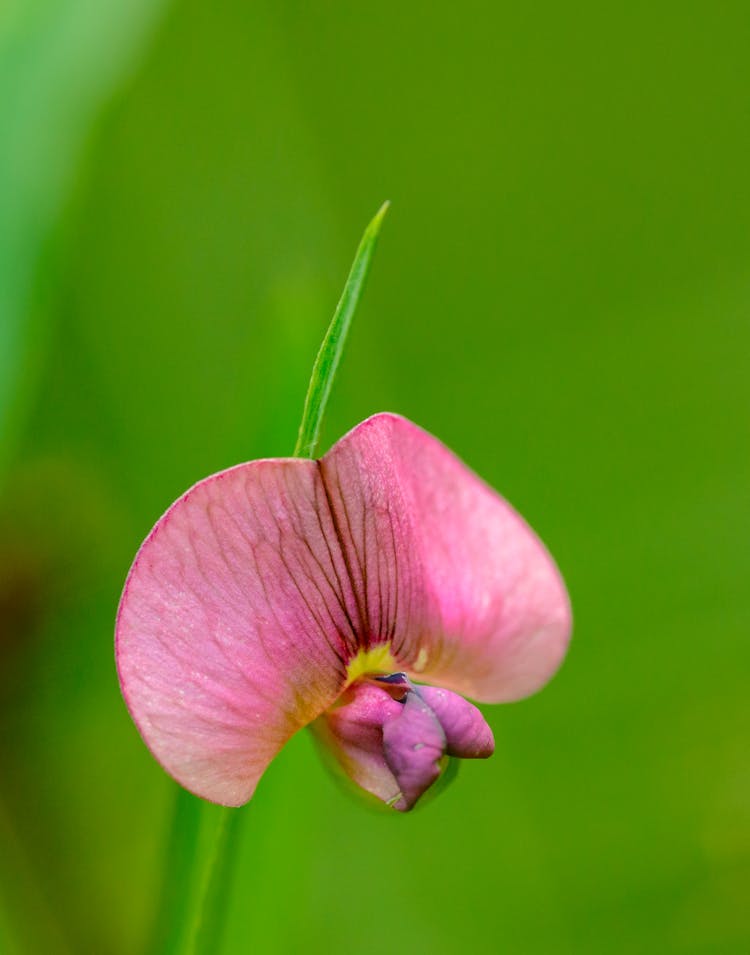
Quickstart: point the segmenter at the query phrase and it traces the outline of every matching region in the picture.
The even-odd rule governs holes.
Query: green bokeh
[[[563,671],[542,694],[520,704],[485,709],[499,745],[492,761],[469,765],[434,803],[406,817],[372,814],[339,790],[303,733],[276,760],[245,811],[224,952],[373,954],[397,948],[428,953],[743,953],[750,950],[750,607],[750,457],[747,434],[750,354],[750,10],[746,3],[578,4],[354,4],[173,1],[161,26],[140,31],[140,67],[119,77],[119,93],[75,135],[87,143],[53,222],[35,223],[31,304],[2,314],[20,342],[14,374],[35,355],[0,502],[0,832],[0,952],[138,952],[153,917],[173,787],[146,751],[119,697],[111,646],[114,611],[134,549],[170,500],[203,475],[248,458],[292,451],[310,368],[363,227],[386,197],[393,202],[326,421],[324,444],[375,410],[401,411],[440,437],[515,504],[547,541],[568,580],[576,616],[575,639]],[[30,148],[45,183],[57,158]]]

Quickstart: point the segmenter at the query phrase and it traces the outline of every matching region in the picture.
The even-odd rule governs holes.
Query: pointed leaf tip
[[[359,245],[335,313],[322,342],[314,364],[307,393],[294,456],[305,457],[314,457],[319,438],[321,423],[354,313],[362,294],[383,219],[391,202],[386,200],[367,226]]]
[[[383,220],[390,207],[391,201],[389,200],[385,200],[369,224],[367,231],[369,232],[372,230],[377,233],[379,230]]]

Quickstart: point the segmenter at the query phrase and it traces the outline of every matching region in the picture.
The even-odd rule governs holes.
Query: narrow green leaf
[[[307,393],[297,442],[294,452],[294,457],[313,457],[318,443],[321,424],[334,379],[338,368],[351,321],[362,294],[376,245],[382,221],[390,203],[385,202],[366,229],[357,251],[341,297],[332,320],[316,357]]]

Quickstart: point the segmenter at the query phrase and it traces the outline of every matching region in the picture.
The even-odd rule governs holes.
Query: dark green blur
[[[142,952],[154,921],[175,788],[141,743],[119,696],[112,651],[113,620],[122,583],[137,546],[165,507],[196,479],[244,459],[292,453],[313,360],[365,225],[385,198],[392,204],[324,425],[324,446],[373,411],[397,410],[436,434],[516,505],[547,542],[568,581],[577,622],[571,652],[560,674],[540,695],[518,704],[484,709],[498,740],[493,760],[467,764],[441,796],[411,815],[375,814],[350,798],[325,770],[307,733],[296,737],[269,770],[244,815],[222,953],[559,955],[740,955],[750,950],[750,74],[748,3],[396,3],[98,0],[13,0],[0,17],[0,601],[0,953],[128,955]]]

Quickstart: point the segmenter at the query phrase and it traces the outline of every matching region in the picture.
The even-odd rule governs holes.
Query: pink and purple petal
[[[494,740],[492,732],[478,709],[462,697],[445,689],[421,685],[416,687],[416,692],[429,707],[440,723],[446,738],[446,754],[453,757],[464,758],[487,758],[494,753]]]
[[[444,771],[448,757],[481,758],[491,755],[494,745],[491,732],[476,707],[451,692],[412,684],[402,673],[361,679],[347,689],[335,706],[320,716],[313,726],[318,739],[334,757],[342,771],[360,787],[400,811],[408,811]]]
[[[318,740],[325,745],[345,774],[359,786],[385,803],[401,811],[408,811],[441,774],[446,747],[446,738],[439,721],[428,705],[409,687],[401,700],[394,699],[390,689],[373,681],[362,680],[349,687],[338,704],[318,718],[313,727]]]
[[[383,745],[383,723],[400,716],[404,704],[395,700],[387,690],[364,680],[349,687],[336,705],[318,718],[312,727],[319,742],[323,744],[335,759],[341,769],[353,782],[385,803],[392,804],[401,797],[399,784],[386,760]]]
[[[386,761],[398,783],[400,796],[393,804],[396,809],[404,811],[412,808],[420,797],[439,777],[444,767],[441,762],[446,750],[446,736],[436,715],[418,694],[411,690],[406,696],[400,712],[383,723],[383,745]]]

